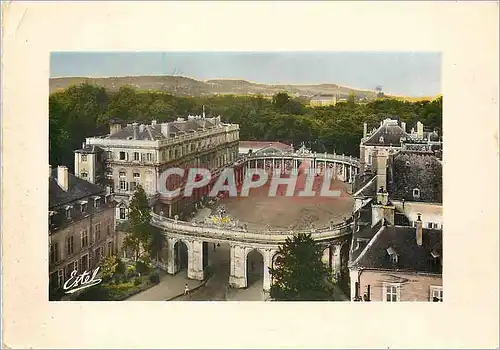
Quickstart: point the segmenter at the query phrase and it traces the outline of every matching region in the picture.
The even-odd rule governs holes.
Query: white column
[[[191,241],[188,247],[188,270],[187,277],[190,279],[203,280],[204,276],[203,265],[203,241]]]
[[[231,245],[230,250],[230,270],[229,283],[232,287],[237,288],[245,288],[247,285],[246,266],[246,262],[245,249],[239,246]]]
[[[341,247],[340,245],[333,245],[332,247],[331,245],[332,253],[332,271],[337,278],[337,274],[340,274],[341,270],[341,257],[340,253]]]
[[[177,267],[175,263],[175,244],[176,240],[172,238],[167,238],[167,247],[168,251],[167,256],[167,273],[170,274],[175,274],[177,271]]]
[[[276,251],[272,250],[268,250],[265,250],[265,253],[263,257],[263,264],[264,268],[263,275],[263,290],[267,292],[270,290],[271,284],[271,276],[269,272],[269,269],[272,265],[272,258]]]
[[[343,170],[342,172],[343,176],[343,181],[345,182],[347,180],[346,175],[346,166],[343,162],[342,164]]]

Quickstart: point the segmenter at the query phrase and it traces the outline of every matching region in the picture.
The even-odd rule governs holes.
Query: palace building
[[[433,133],[424,134],[422,125],[417,127],[418,133],[405,134],[404,127],[399,126],[396,121],[386,120],[372,136],[363,139],[360,147],[365,150],[370,161],[365,163],[364,172],[356,179],[354,190],[355,208],[353,216],[354,226],[349,261],[351,300],[396,301],[443,301],[442,264],[442,240],[443,224],[442,201],[442,144]],[[373,144],[373,137],[381,140],[379,147]],[[397,148],[392,146],[398,142]],[[386,145],[388,139],[391,143]]]
[[[186,180],[188,169],[193,167],[209,169],[212,173],[212,181],[216,180],[218,173],[225,167],[233,167],[238,157],[239,125],[223,123],[220,116],[211,118],[203,116],[190,116],[186,119],[180,118],[173,122],[159,123],[153,120],[150,124],[133,123],[124,125],[120,122],[111,121],[109,135],[87,138],[81,149],[75,151],[75,174],[81,178],[93,183],[98,183],[111,189],[117,202],[116,215],[118,221],[127,221],[129,202],[138,184],[144,188],[154,211],[168,217],[183,217],[193,212],[200,201],[204,200],[210,191],[212,183],[204,188],[195,190],[190,198],[178,197],[167,197],[158,192],[158,179],[164,170],[175,167],[186,169],[185,177],[169,176],[167,186],[170,189],[182,188]]]
[[[49,166],[49,265],[50,289],[53,291],[63,287],[63,283],[68,279],[74,270],[82,273],[97,266],[100,260],[105,256],[116,255],[120,248],[121,244],[115,231],[115,203],[110,192],[96,185],[79,178],[69,173],[67,167],[59,166],[53,169]]]

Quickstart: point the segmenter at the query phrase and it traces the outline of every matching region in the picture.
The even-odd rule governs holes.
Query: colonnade
[[[197,280],[203,280],[208,262],[208,254],[209,244],[218,243],[215,241],[206,241],[195,239],[191,237],[180,238],[178,237],[167,237],[167,250],[166,269],[168,274],[175,274],[184,268],[187,268],[187,278]],[[263,291],[269,291],[272,282],[269,268],[273,266],[273,261],[278,250],[278,246],[274,245],[256,245],[246,244],[239,242],[230,242],[230,270],[228,283],[234,288],[246,288],[248,285],[248,256],[252,251],[256,251],[262,256],[263,262]],[[346,243],[342,241],[338,241],[327,245],[323,252],[323,261],[336,276],[341,272],[341,247]],[[187,266],[181,266],[182,244],[187,248]]]

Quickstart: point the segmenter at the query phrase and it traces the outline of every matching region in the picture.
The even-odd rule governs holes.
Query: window
[[[140,178],[140,174],[138,173],[133,173],[134,180],[135,179],[139,179]]]
[[[82,248],[88,246],[88,231],[86,230],[82,230],[81,233],[81,244]]]
[[[67,219],[71,219],[71,208],[67,208],[66,211],[66,217]]]
[[[76,270],[77,272],[78,270],[78,260],[75,260],[67,265],[66,273],[67,277],[70,277],[72,272]]]
[[[99,208],[100,206],[100,198],[98,197],[96,198],[94,198],[94,206],[95,208]]]
[[[82,154],[81,156],[81,160],[82,162],[86,162],[87,160],[87,154]]]
[[[379,141],[379,143],[383,143],[384,141],[384,137],[382,136],[380,136]]]
[[[427,228],[432,229],[434,224],[435,223],[429,222],[427,224]]]
[[[126,172],[124,171],[120,171],[119,173],[119,177],[122,178],[126,177]]]
[[[413,197],[416,198],[420,198],[420,190],[418,188],[414,188],[416,189],[413,189]]]
[[[134,152],[134,161],[138,161],[140,160],[140,156],[139,152]]]
[[[58,282],[58,287],[62,287],[64,283],[64,271],[63,269],[59,269],[57,274]]]
[[[81,271],[86,271],[88,269],[89,265],[88,266],[89,260],[89,256],[90,255],[86,254],[81,257]]]
[[[400,301],[400,285],[398,284],[384,284],[383,289],[383,300],[386,302],[395,302]]]
[[[106,172],[106,177],[112,179],[113,177],[113,171],[111,169],[107,169]]]
[[[96,263],[102,260],[104,254],[103,253],[103,248],[101,247],[97,247],[94,253],[94,259]]]
[[[171,151],[173,150],[169,150],[168,154],[169,160],[172,159],[173,152]]]
[[[89,175],[85,172],[81,172],[81,178],[87,178],[88,176]]]
[[[124,152],[119,152],[119,159],[122,160],[126,160],[126,153]]]
[[[442,286],[431,286],[430,289],[430,301],[437,302],[443,302],[443,290]]]
[[[434,229],[438,229],[439,225],[437,223],[433,223],[433,227]]]
[[[58,262],[60,258],[59,253],[59,246],[57,242],[53,243],[52,243],[50,247],[50,263],[53,264]]]
[[[83,213],[87,212],[87,202],[82,202],[81,205],[81,212]]]
[[[152,154],[151,153],[147,153],[146,156],[146,160],[148,161],[152,161]]]
[[[72,236],[70,236],[66,238],[66,254],[68,255],[72,255],[74,252],[74,237]]]
[[[126,212],[125,208],[120,208],[119,212],[120,214],[119,216],[121,220],[125,220],[126,218]]]
[[[127,189],[127,185],[126,181],[121,181],[119,182],[120,190],[125,190]]]
[[[107,256],[109,256],[113,255],[113,242],[111,241],[112,242],[108,242],[107,245]]]
[[[100,238],[101,230],[101,225],[102,224],[98,223],[96,224],[95,224],[94,228],[95,234],[95,238],[97,242]]]
[[[130,182],[130,189],[131,191],[135,191],[137,183],[135,182]]]
[[[107,151],[106,153],[107,159],[111,159],[113,158],[113,154],[112,151]]]

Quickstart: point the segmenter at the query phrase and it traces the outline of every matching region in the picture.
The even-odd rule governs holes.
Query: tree
[[[329,274],[327,267],[322,261],[322,249],[315,243],[310,234],[300,233],[292,238],[287,238],[284,245],[280,246],[272,268],[268,268],[274,282],[270,290],[270,294],[273,299],[287,301],[297,300],[302,301],[327,300],[331,297],[332,290],[328,280]]]
[[[130,202],[129,213],[129,217],[130,231],[124,239],[124,244],[126,248],[131,248],[135,253],[136,260],[138,260],[140,256],[141,250],[149,252],[149,245],[152,229],[150,224],[151,216],[151,212],[146,194],[142,186],[138,185]]]
[[[275,94],[272,99],[272,104],[281,109],[282,108],[290,101],[290,98],[288,94],[284,92],[280,92],[280,93]]]

